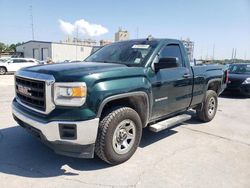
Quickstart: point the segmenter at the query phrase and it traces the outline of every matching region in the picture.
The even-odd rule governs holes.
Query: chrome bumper
[[[12,112],[14,116],[23,122],[36,129],[40,131],[46,139],[47,141],[52,142],[56,142],[61,141],[66,143],[73,144],[85,145],[94,144],[96,140],[99,122],[99,118],[91,119],[93,120],[81,121],[53,121],[48,123],[44,123],[36,121],[33,119],[23,114],[13,105],[12,106]],[[59,128],[59,124],[74,124],[76,127],[77,136],[76,139],[65,139],[61,138]]]

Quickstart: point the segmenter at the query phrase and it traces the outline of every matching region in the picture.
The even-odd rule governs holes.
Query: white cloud
[[[68,22],[62,21],[64,20],[59,20],[60,26],[60,28],[63,32],[64,33],[68,35],[72,35],[75,29],[75,26],[72,24]]]
[[[75,20],[74,24],[61,20],[59,20],[60,28],[64,33],[68,35],[72,35],[75,32],[77,32],[83,35],[89,36],[92,37],[99,36],[104,34],[108,32],[108,31],[109,30],[101,25],[97,24],[92,24],[83,19],[81,19],[76,21]]]

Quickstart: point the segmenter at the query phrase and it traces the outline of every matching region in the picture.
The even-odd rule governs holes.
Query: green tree
[[[8,47],[8,51],[11,52],[16,52],[16,44],[12,44]]]
[[[0,52],[3,52],[6,48],[5,44],[0,42]]]

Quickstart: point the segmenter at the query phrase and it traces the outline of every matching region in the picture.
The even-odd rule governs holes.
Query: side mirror
[[[154,63],[154,68],[157,73],[160,69],[175,68],[179,66],[178,62],[178,58],[172,57],[167,57],[165,58],[160,58],[158,62],[159,63]]]

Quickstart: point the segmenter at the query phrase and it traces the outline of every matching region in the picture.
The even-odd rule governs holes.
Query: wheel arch
[[[222,80],[220,79],[212,79],[208,81],[206,91],[208,90],[212,90],[216,92],[217,94],[218,95],[219,95],[221,88]]]
[[[6,66],[0,65],[0,68],[5,68],[6,72],[8,72],[8,70]]]
[[[136,92],[132,92],[121,94],[116,95],[105,98],[100,105],[98,111],[97,116],[98,118],[102,117],[102,116],[106,110],[107,110],[111,107],[118,106],[125,106],[133,108],[139,115],[141,119],[143,127],[144,127],[147,125],[149,118],[149,99],[147,93],[142,91],[138,91]],[[146,114],[145,112],[146,109]]]
[[[204,90],[204,94],[202,102],[195,108],[198,109],[202,109],[204,100],[206,99],[206,94],[208,90],[212,90],[216,92],[217,94],[218,95],[219,95],[221,87],[222,81],[221,79],[217,78],[213,79],[211,79],[208,81],[206,86]]]

